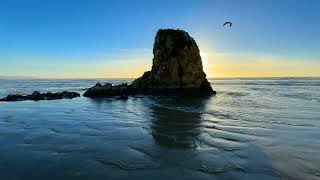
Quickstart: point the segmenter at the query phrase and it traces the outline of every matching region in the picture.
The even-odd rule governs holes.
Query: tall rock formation
[[[206,78],[206,74],[203,70],[199,49],[194,39],[190,37],[188,33],[182,30],[164,29],[160,29],[157,33],[154,44],[153,51],[154,56],[152,70],[144,73],[142,77],[135,80],[132,85],[137,88],[207,88],[208,90],[212,90],[210,85]]]
[[[203,70],[203,68],[199,49],[194,39],[186,32],[182,30],[166,29],[160,29],[157,33],[154,44],[153,51],[154,56],[153,61],[152,70],[144,73],[143,76],[133,81],[131,85],[126,84],[113,86],[109,84],[103,86],[99,84],[87,90],[88,91],[83,95],[89,97],[102,96],[129,95],[140,94],[163,94],[172,93],[194,95],[208,95],[215,94],[209,83]]]

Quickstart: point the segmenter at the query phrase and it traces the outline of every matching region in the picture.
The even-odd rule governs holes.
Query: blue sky
[[[98,0],[0,0],[0,76],[72,77],[137,77],[144,71],[150,68],[152,60],[152,47],[155,34],[159,28],[178,28],[186,30],[198,42],[208,76],[320,76],[320,16],[320,1],[314,0],[240,0],[120,0],[114,1]],[[228,20],[232,21],[235,25],[231,28],[222,27],[223,22]]]

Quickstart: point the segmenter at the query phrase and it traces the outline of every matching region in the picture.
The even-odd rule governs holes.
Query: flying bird
[[[231,27],[232,27],[232,23],[228,21],[224,23],[223,26],[228,25]]]

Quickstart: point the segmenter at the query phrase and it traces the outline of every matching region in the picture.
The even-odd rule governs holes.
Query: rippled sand
[[[166,97],[131,97],[126,101],[111,99],[89,99],[82,97],[78,99],[34,102],[30,101],[9,103],[0,103],[0,180],[23,179],[134,179],[254,179],[320,179],[320,142],[320,122],[319,81],[301,84],[297,80],[290,84],[279,83],[279,80],[216,80],[211,83],[218,92],[217,96],[203,99]],[[82,91],[87,81],[75,81],[70,89]],[[0,85],[5,85],[14,89],[18,89],[7,82],[0,81]],[[56,85],[57,89],[62,88],[65,82],[61,82],[61,87]],[[33,79],[34,84],[38,83]]]

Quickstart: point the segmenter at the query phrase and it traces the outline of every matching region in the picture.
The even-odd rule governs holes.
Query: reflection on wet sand
[[[167,146],[167,147],[188,148],[196,147],[196,139],[200,132],[201,117],[201,113],[197,112],[189,112],[182,109],[190,105],[197,106],[197,108],[204,108],[204,103],[205,99],[186,98],[188,99],[174,99],[169,102],[167,102],[171,100],[157,100],[155,104],[150,107],[152,114],[151,127],[152,135],[155,141],[160,145]],[[171,104],[175,106],[174,108],[171,108],[166,105]],[[176,108],[183,108],[180,110]]]
[[[200,172],[209,174],[220,179],[239,179],[243,178],[252,179],[280,179],[281,177],[277,171],[273,167],[270,161],[266,155],[255,142],[251,140],[248,136],[233,132],[232,129],[218,125],[205,116],[209,104],[212,109],[212,103],[215,99],[213,97],[205,99],[192,99],[188,98],[180,99],[156,99],[150,107],[151,111],[150,117],[152,117],[150,124],[151,134],[156,144],[159,145],[159,161],[166,166],[175,165],[181,168],[189,169],[195,172]],[[149,149],[143,149],[144,153]],[[165,159],[161,157],[171,157]]]

